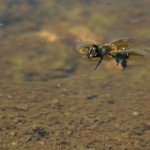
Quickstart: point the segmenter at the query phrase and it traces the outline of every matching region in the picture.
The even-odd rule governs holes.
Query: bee
[[[131,41],[130,37],[124,36],[115,36],[117,37],[110,38],[108,41],[108,42],[98,45],[91,42],[85,42],[81,43],[78,47],[78,52],[86,55],[88,59],[93,60],[98,60],[98,62],[95,68],[95,71],[100,64],[101,64],[102,60],[110,60],[115,59],[118,67],[118,65],[121,60],[122,72],[127,66],[127,60],[128,60],[130,56],[134,56],[143,57],[145,56],[144,52],[141,51],[143,50],[137,50],[133,48],[131,48]]]

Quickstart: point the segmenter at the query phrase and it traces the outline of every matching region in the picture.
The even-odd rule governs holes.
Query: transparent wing
[[[82,42],[78,43],[76,48],[79,53],[82,54],[88,54],[89,49],[87,48],[93,47],[91,46],[95,43],[89,42]]]
[[[148,51],[144,49],[137,48],[134,48],[127,50],[129,52],[130,56],[139,56],[144,57],[148,56]]]
[[[108,39],[108,43],[114,44],[117,48],[118,49],[125,49],[131,47],[132,43],[131,45],[132,41],[131,38],[129,36],[121,35],[117,35],[115,36],[114,36]]]
[[[148,51],[145,49],[135,48],[131,48],[133,49],[126,50],[129,52],[130,56],[128,60],[128,64],[131,65],[138,65],[139,66],[144,64],[148,59],[147,55],[148,57]]]

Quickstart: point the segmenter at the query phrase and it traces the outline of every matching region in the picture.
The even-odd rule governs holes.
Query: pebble
[[[135,117],[139,116],[139,112],[135,111],[131,114]]]

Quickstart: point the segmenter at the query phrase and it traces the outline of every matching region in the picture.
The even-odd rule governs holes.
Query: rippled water
[[[115,0],[105,0],[100,1],[96,0],[61,1],[45,0],[26,0],[20,1],[16,0],[12,2],[7,1],[1,1],[0,12],[0,62],[1,68],[0,80],[1,84],[0,93],[1,100],[0,105],[1,132],[0,149],[35,149],[41,147],[41,149],[93,149],[144,149],[149,148],[150,119],[149,114],[150,96],[149,92],[150,88],[149,82],[150,78],[149,72],[150,68],[149,51],[150,40],[149,17],[149,1],[145,0],[141,1],[126,1],[122,2]],[[88,60],[84,55],[79,54],[76,48],[78,43],[83,42],[87,42],[101,43],[106,41],[114,35],[126,35],[132,37],[133,41],[133,47],[140,49],[146,49],[148,56],[142,59],[129,60],[127,68],[122,72],[121,65],[117,66],[115,61],[106,62],[102,62],[98,68],[94,70],[97,62]]]

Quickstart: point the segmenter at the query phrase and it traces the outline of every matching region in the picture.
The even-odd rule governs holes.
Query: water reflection
[[[85,7],[80,3],[66,3],[66,1],[51,1],[45,0],[44,2],[40,1],[34,2],[36,1],[28,2],[30,1],[18,2],[7,2],[2,5],[1,14],[1,34],[2,53],[4,53],[4,57],[8,57],[1,64],[8,70],[6,74],[2,75],[1,79],[5,78],[6,80],[11,78],[23,81],[32,77],[31,81],[40,80],[43,75],[44,81],[50,80],[53,76],[49,74],[49,71],[54,73],[54,79],[58,74],[58,78],[68,77],[72,71],[77,71],[78,61],[83,62],[83,61],[77,58],[79,57],[75,50],[74,43],[81,39],[84,41],[88,41],[100,43],[110,36],[117,34],[124,34],[130,35],[140,43],[144,41],[148,41],[149,37],[147,25],[144,23],[146,20],[146,14],[144,9],[145,3],[143,2],[140,8],[136,7],[132,11],[129,7],[127,12],[123,12],[124,8],[129,5],[133,5],[132,2],[127,2],[123,5],[118,3],[116,7],[114,2],[110,6],[110,1],[105,2],[101,2],[101,4],[90,3],[90,0],[82,0],[83,3],[91,5],[89,7]],[[6,49],[9,51],[10,57],[6,54]],[[125,16],[132,14],[132,18],[127,17]],[[131,25],[126,26],[126,22]],[[10,44],[5,44],[7,40]],[[5,8],[9,5],[9,9]],[[51,65],[47,64],[51,61]],[[105,64],[103,68],[106,68]],[[117,10],[114,8],[117,7]]]
[[[75,1],[61,0],[37,0],[6,1],[1,2],[0,11],[0,68],[1,72],[0,77],[1,84],[0,91],[0,116],[1,122],[0,126],[1,132],[0,149],[50,149],[54,150],[77,149],[138,149],[149,149],[150,109],[149,93],[150,89],[149,85],[150,77],[149,73],[150,65],[149,55],[145,62],[140,64],[136,63],[129,65],[127,70],[122,73],[121,68],[116,66],[116,62],[102,63],[95,72],[93,67],[95,62],[89,61],[84,57],[80,56],[75,49],[76,43],[80,41],[89,42],[102,43],[105,39],[117,34],[129,35],[135,39],[138,47],[140,46],[149,50],[150,33],[149,24],[149,1],[145,0],[141,1],[125,1],[121,2],[118,0],[101,0],[98,4],[98,1],[82,0]],[[89,6],[84,8],[83,4]]]

